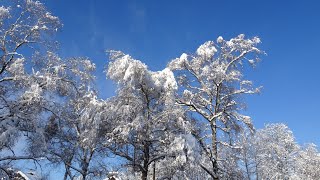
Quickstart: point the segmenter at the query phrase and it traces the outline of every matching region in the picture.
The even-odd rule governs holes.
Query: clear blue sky
[[[319,115],[320,107],[320,44],[320,1],[315,0],[301,1],[289,0],[285,1],[275,0],[258,1],[254,0],[175,0],[163,0],[159,1],[153,0],[126,1],[112,0],[45,0],[44,2],[55,15],[59,16],[65,26],[58,34],[58,38],[61,44],[61,54],[66,57],[75,56],[86,56],[92,59],[98,66],[98,85],[102,98],[110,97],[115,89],[110,82],[105,80],[105,76],[102,72],[107,62],[107,58],[104,52],[107,49],[121,50],[144,62],[153,70],[162,70],[171,59],[179,56],[184,52],[194,52],[199,45],[208,40],[214,40],[220,35],[227,39],[243,33],[249,37],[258,36],[262,39],[261,49],[265,50],[268,54],[255,70],[246,72],[249,79],[253,79],[256,85],[264,85],[263,93],[247,99],[248,105],[247,114],[251,115],[257,128],[261,128],[265,123],[276,122],[284,122],[292,129],[299,143],[313,142],[320,145],[320,119]]]

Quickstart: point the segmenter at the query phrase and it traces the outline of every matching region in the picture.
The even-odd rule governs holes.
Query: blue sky
[[[159,1],[151,0],[130,1],[106,0],[75,0],[71,1],[55,0],[45,0],[44,2],[54,15],[59,16],[64,25],[63,29],[58,33],[57,37],[61,44],[61,55],[65,57],[76,56],[86,56],[92,59],[97,65],[98,86],[102,98],[110,97],[114,91],[114,87],[110,81],[105,80],[105,76],[102,71],[107,63],[107,57],[104,50],[112,49],[121,50],[144,62],[153,70],[162,70],[170,60],[179,56],[184,52],[194,52],[199,45],[208,40],[214,40],[220,35],[228,39],[243,33],[248,37],[259,36],[262,41],[261,47],[268,55],[263,57],[261,62],[256,69],[246,72],[248,79],[252,79],[257,86],[264,86],[262,94],[247,98],[248,109],[246,113],[252,117],[257,128],[261,128],[264,124],[274,122],[284,122],[292,129],[299,143],[313,142],[320,145],[320,119],[319,115],[320,99],[320,60],[319,56],[320,48],[320,2],[315,0],[303,1],[289,0],[285,1],[273,0],[264,1],[250,0],[225,0],[221,1],[213,0],[163,0]]]

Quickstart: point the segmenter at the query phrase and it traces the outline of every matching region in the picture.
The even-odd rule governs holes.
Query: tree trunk
[[[154,160],[153,169],[153,180],[156,180],[156,162]]]
[[[147,180],[148,173],[149,159],[149,152],[150,154],[149,150],[150,152],[149,148],[149,144],[150,143],[146,142],[145,141],[143,150],[144,156],[143,165],[143,169],[141,179],[143,180]]]
[[[67,165],[71,165],[71,163],[73,158],[73,154],[67,161],[66,163],[65,161],[65,171],[66,169],[64,176],[64,180],[67,180],[68,176],[71,178],[72,178],[71,172],[70,171],[70,167]]]
[[[217,140],[217,136],[216,121],[214,120],[213,119],[211,123],[212,137],[212,155],[214,160],[212,165],[213,171],[213,173],[215,177],[211,177],[215,180],[219,180],[218,173],[218,162],[217,164],[218,156]]]
[[[85,180],[88,174],[88,171],[89,163],[85,161],[88,159],[85,159],[82,165],[82,180]]]
[[[143,180],[147,180],[147,177],[148,171],[142,171],[142,174],[141,179]]]
[[[244,159],[246,171],[248,180],[251,180],[250,172],[249,168],[249,164],[247,154],[248,152],[246,147],[245,146],[244,153]]]
[[[218,162],[217,164],[218,156],[217,138],[217,120],[218,119],[214,118],[210,121],[210,124],[212,132],[212,155],[214,160],[212,165],[213,171],[213,175],[216,177],[211,177],[215,180],[219,180],[218,167]],[[216,100],[214,108],[214,111],[215,115],[219,112],[220,98],[220,92],[221,84],[217,85]]]
[[[65,172],[63,180],[67,180],[68,174],[67,169],[66,172]]]
[[[85,168],[84,170],[83,168],[82,180],[85,180],[87,175],[87,168]]]

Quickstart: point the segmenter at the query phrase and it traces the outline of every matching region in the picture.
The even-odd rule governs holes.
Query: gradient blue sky
[[[320,120],[319,116],[320,98],[320,55],[320,1],[314,0],[304,1],[288,0],[284,1],[276,0],[267,0],[263,1],[253,0],[160,0],[131,1],[107,0],[45,0],[44,2],[54,15],[59,16],[64,25],[63,29],[57,35],[61,45],[61,55],[65,57],[76,56],[86,56],[92,59],[98,66],[97,73],[98,79],[97,84],[99,88],[101,98],[110,97],[114,92],[114,87],[110,81],[105,80],[105,76],[102,72],[107,62],[105,50],[110,49],[121,50],[144,62],[153,70],[162,70],[171,59],[179,56],[184,52],[194,52],[199,45],[208,40],[214,40],[220,35],[227,39],[243,33],[250,37],[259,36],[263,42],[260,47],[268,54],[255,70],[246,72],[248,78],[253,80],[255,84],[264,86],[262,94],[247,98],[248,105],[247,114],[251,115],[257,128],[261,128],[264,124],[274,122],[284,122],[292,129],[299,143],[313,142],[320,145]]]

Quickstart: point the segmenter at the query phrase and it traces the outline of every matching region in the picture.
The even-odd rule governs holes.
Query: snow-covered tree
[[[240,170],[242,173],[243,179],[251,180],[252,179],[258,179],[256,176],[257,162],[256,164],[258,157],[256,151],[256,144],[254,133],[256,132],[253,132],[247,129],[243,129],[239,134],[239,137],[237,142],[236,143],[239,147],[239,151],[237,152],[239,153],[232,155],[237,157],[238,161],[238,165],[240,166]]]
[[[46,62],[54,62],[57,56],[50,56],[53,54],[48,52],[48,61],[43,59],[39,59],[41,52],[52,49],[55,43],[52,41],[51,36],[61,25],[58,18],[54,16],[38,1],[27,0],[23,1],[6,1],[5,6],[0,6],[0,90],[0,124],[0,150],[11,150],[21,132],[26,132],[29,138],[40,133],[41,130],[37,128],[37,122],[44,111],[49,111],[49,107],[55,102],[48,102],[46,92],[55,89],[57,84],[61,81],[57,76],[58,72],[63,68]],[[9,160],[28,159],[28,156],[17,157],[11,156],[1,157],[0,161]],[[35,68],[40,66],[40,64],[45,64],[44,68]]]
[[[243,34],[229,40],[225,40],[221,37],[217,38],[217,42],[209,41],[200,46],[197,50],[195,54],[187,54],[183,53],[179,58],[172,60],[167,66],[178,74],[177,78],[180,88],[177,102],[186,107],[188,111],[196,113],[198,117],[199,121],[207,123],[202,133],[195,136],[201,145],[203,161],[198,163],[206,172],[210,174],[213,179],[219,179],[221,171],[219,164],[224,162],[219,157],[219,148],[222,146],[232,146],[229,140],[228,134],[238,131],[243,124],[252,128],[251,118],[240,113],[244,106],[240,100],[241,95],[258,93],[260,88],[253,88],[251,81],[244,79],[243,70],[247,64],[254,67],[259,60],[259,56],[262,52],[256,47],[260,42],[259,38],[255,37],[247,40]]]
[[[173,142],[177,134],[181,134],[187,126],[183,120],[184,113],[175,103],[174,95],[177,85],[173,73],[167,68],[161,71],[155,72],[150,71],[145,64],[119,51],[110,51],[110,61],[107,71],[107,76],[118,84],[117,95],[113,100],[113,113],[112,117],[117,125],[110,136],[112,140],[109,149],[115,154],[126,159],[128,161],[127,165],[131,166],[134,172],[141,172],[141,179],[145,180],[150,173],[155,178],[157,176],[155,170],[158,162],[165,158],[169,158],[175,155],[170,150],[170,143]],[[150,171],[152,166],[153,168],[152,174]]]
[[[101,168],[96,168],[92,162],[98,160],[99,144],[100,146],[99,139],[100,122],[104,113],[109,112],[104,110],[106,106],[105,101],[98,99],[95,91],[92,89],[94,77],[92,72],[95,70],[95,64],[86,58],[71,58],[61,65],[65,66],[68,79],[68,82],[72,84],[73,88],[62,92],[65,96],[55,114],[51,115],[48,122],[44,128],[44,133],[47,147],[46,156],[51,163],[58,164],[63,164],[65,168],[64,180],[68,178],[72,179],[79,176],[83,179],[93,175],[99,176]]]
[[[71,99],[69,103],[67,103],[61,119],[59,119],[59,126],[54,130],[55,134],[47,138],[50,138],[48,147],[49,153],[48,157],[50,161],[54,163],[63,164],[65,168],[64,180],[68,178],[72,179],[80,176],[82,180],[92,177],[99,177],[104,169],[106,165],[102,160],[105,156],[102,144],[102,137],[100,134],[101,124],[102,120],[108,111],[107,110],[107,104],[105,101],[97,99],[96,95],[93,91],[89,91],[80,96],[75,99]]]
[[[60,58],[54,51],[57,47],[54,38],[54,34],[61,26],[59,19],[48,11],[43,4],[38,1],[28,0],[16,0],[12,1],[6,1],[0,8],[0,90],[0,150],[1,152],[0,161],[3,166],[7,167],[15,161],[28,159],[37,160],[41,157],[45,157],[47,152],[48,142],[52,136],[57,133],[63,115],[65,104],[72,99],[76,98],[83,94],[87,87],[87,82],[92,80],[92,75],[90,74],[94,69],[94,65],[86,58],[73,58],[65,60]],[[22,155],[18,155],[15,151],[14,147],[17,142],[27,145],[24,149],[28,151],[17,153]]]
[[[316,179],[320,176],[316,169],[319,167],[319,153],[314,145],[310,144],[304,148],[301,148],[295,140],[292,131],[285,125],[280,123],[278,124],[268,124],[262,129],[257,130],[256,133],[242,133],[239,139],[239,145],[241,148],[241,153],[234,155],[239,157],[239,166],[242,170],[244,179]]]
[[[254,141],[254,146],[256,166],[256,177],[259,179],[291,179],[298,176],[295,166],[297,158],[299,151],[299,147],[295,140],[292,132],[286,125],[282,124],[268,124],[265,128],[260,130],[255,134]]]
[[[299,151],[298,157],[295,166],[295,170],[299,176],[300,179],[305,179],[309,180],[318,179],[320,176],[319,168],[320,166],[320,153],[318,150],[316,145],[314,144],[309,144],[303,148]]]

